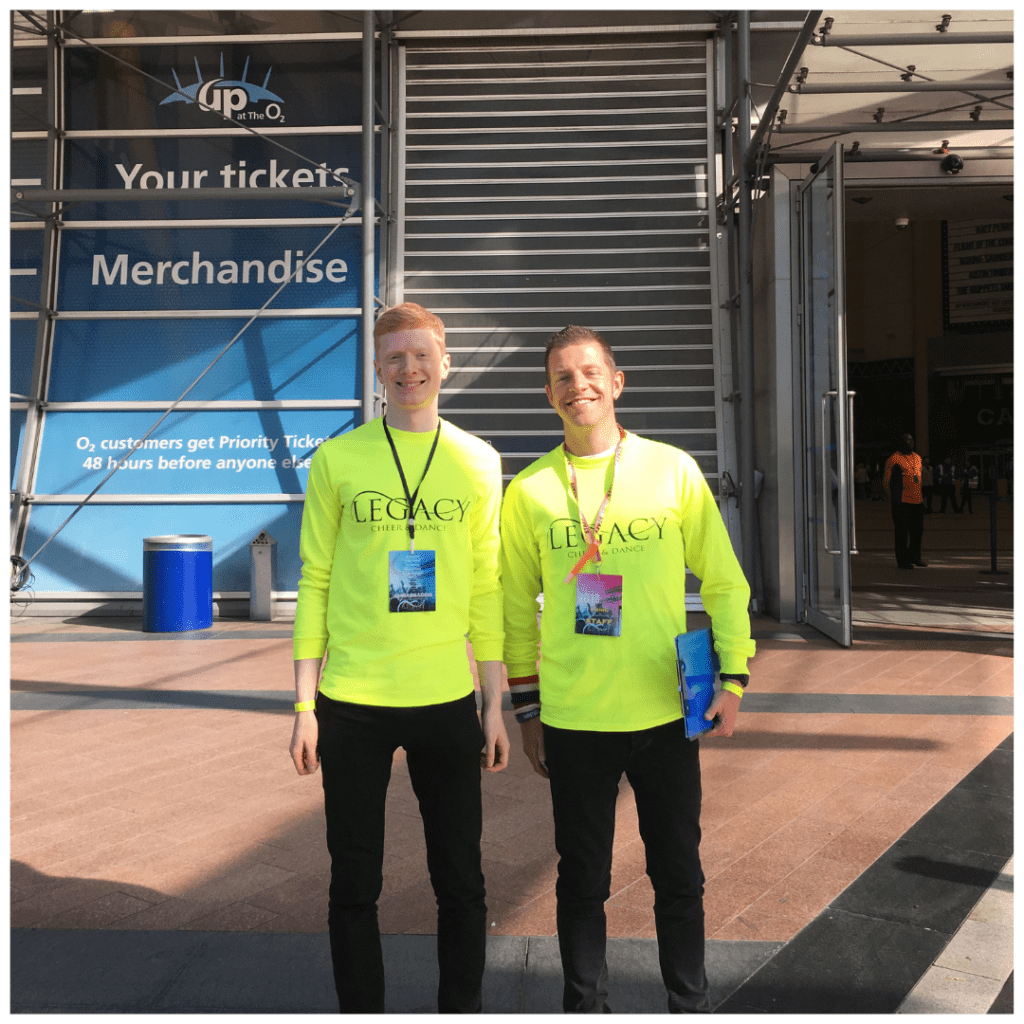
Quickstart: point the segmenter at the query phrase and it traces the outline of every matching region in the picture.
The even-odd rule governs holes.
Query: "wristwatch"
[[[720,681],[724,682],[728,680],[737,683],[741,688],[746,689],[749,681],[749,674],[720,673]]]

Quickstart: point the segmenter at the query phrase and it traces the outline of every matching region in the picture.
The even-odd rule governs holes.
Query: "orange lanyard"
[[[567,473],[572,493],[579,510],[581,523],[587,543],[587,547],[582,556],[570,571],[564,582],[568,584],[572,582],[592,557],[599,565],[601,560],[598,538],[598,534],[607,508],[611,498],[616,474],[621,455],[626,432],[619,426],[620,437],[614,455],[611,480],[600,505],[592,527],[588,522],[580,504],[576,474],[563,441],[563,453],[566,459]]]

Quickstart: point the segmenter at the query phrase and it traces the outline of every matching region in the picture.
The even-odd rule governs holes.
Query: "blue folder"
[[[704,720],[704,715],[715,694],[715,676],[719,669],[719,660],[713,649],[712,630],[707,628],[678,635],[675,639],[679,689],[687,739],[694,739],[713,728],[715,722]]]

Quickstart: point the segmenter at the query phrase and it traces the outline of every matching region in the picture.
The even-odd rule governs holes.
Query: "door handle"
[[[833,555],[843,555],[842,550],[838,546],[834,548],[829,545],[829,533],[830,485],[832,473],[831,467],[828,463],[826,437],[826,403],[829,398],[838,398],[838,391],[832,390],[823,393],[821,399],[822,483],[824,538],[824,546],[827,553]],[[847,498],[849,508],[851,541],[849,554],[857,554],[855,513],[853,493],[849,486],[848,479]],[[848,432],[849,466],[853,466],[854,445],[853,440],[853,399],[856,393],[848,390],[847,397],[849,405],[849,428]],[[837,491],[839,486],[837,479],[836,486]],[[837,500],[837,515],[839,505]]]
[[[838,396],[838,392],[834,390],[824,392],[821,397],[821,437],[822,483],[824,548],[827,553],[833,555],[842,555],[841,550],[829,546],[829,527],[830,495],[831,467],[828,462],[828,452],[826,424],[826,403],[830,397],[834,398]]]
[[[855,502],[855,488],[850,485],[851,476],[848,480],[848,485],[850,516],[850,554],[857,554]],[[848,425],[849,447],[849,466],[852,472],[854,464],[854,401],[855,391],[848,391],[849,415]]]

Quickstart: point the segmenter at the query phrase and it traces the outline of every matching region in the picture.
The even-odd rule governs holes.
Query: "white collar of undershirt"
[[[614,445],[607,450],[595,454],[584,456],[576,456],[576,458],[583,460],[594,460],[606,458],[614,453],[616,445]]]

